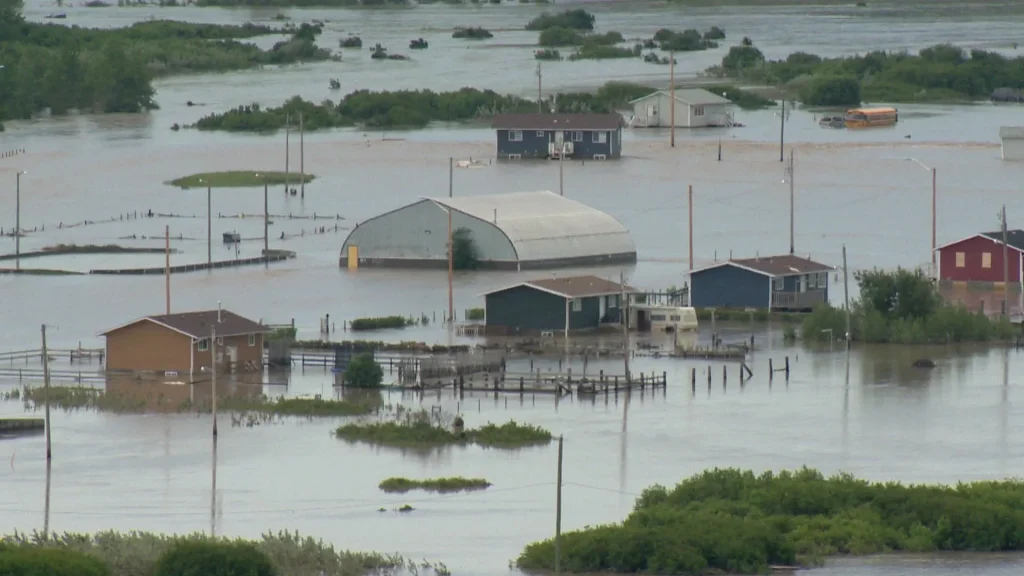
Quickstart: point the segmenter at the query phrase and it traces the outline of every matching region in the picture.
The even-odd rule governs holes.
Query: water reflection
[[[44,515],[43,534],[47,536],[50,532],[49,528],[50,524],[50,512],[51,490],[51,462],[49,458],[46,462],[45,483],[45,492]]]
[[[212,445],[212,464],[211,468],[212,472],[211,491],[210,520],[210,533],[211,537],[216,537],[216,517],[217,495],[217,439],[214,435]]]

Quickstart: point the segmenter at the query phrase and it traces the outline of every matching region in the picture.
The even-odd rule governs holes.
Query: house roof
[[[196,339],[206,338],[210,336],[211,330],[215,328],[217,337],[225,337],[270,332],[269,328],[262,324],[248,319],[227,310],[208,310],[164,315],[156,315],[143,317],[108,330],[100,334],[104,336],[121,329],[144,321],[148,321]],[[221,316],[218,322],[218,312]]]
[[[565,298],[579,298],[618,294],[624,292],[630,294],[639,292],[635,288],[607,280],[591,275],[572,277],[536,279],[497,289],[483,294],[485,296],[518,287],[526,286]]]
[[[675,96],[676,101],[692,106],[723,104],[733,104],[728,99],[701,88],[692,88],[690,89],[675,89]],[[658,95],[663,95],[671,97],[671,91],[659,90],[646,96],[637,99],[630,102],[630,104],[646,100]]]
[[[936,250],[941,250],[946,248],[980,236],[1002,245],[1002,230],[993,232],[983,232],[942,245],[937,247]],[[1007,230],[1007,246],[1019,251],[1024,252],[1024,230],[1017,229]]]
[[[750,259],[734,259],[718,263],[691,271],[692,274],[728,265],[735,266],[771,277],[779,277],[806,274],[817,272],[831,271],[834,267],[794,255],[780,255],[774,256],[759,257]]]
[[[590,130],[617,130],[621,125],[623,120],[621,115],[616,113],[598,114],[552,114],[531,113],[527,114],[499,114],[494,117],[491,128],[500,129],[533,130],[545,130],[560,129],[585,131]]]
[[[1001,126],[999,130],[999,135],[1001,139],[1024,139],[1024,126]]]

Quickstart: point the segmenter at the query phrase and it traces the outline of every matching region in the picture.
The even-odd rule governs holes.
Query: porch
[[[808,290],[803,292],[795,291],[773,291],[771,298],[771,310],[786,310],[790,311],[809,310],[815,306],[826,301],[826,290]]]

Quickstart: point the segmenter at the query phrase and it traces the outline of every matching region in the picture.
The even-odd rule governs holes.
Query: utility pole
[[[543,113],[542,85],[542,71],[541,62],[538,61],[536,71],[537,80],[538,106],[538,113]]]
[[[794,233],[795,229],[794,216],[795,209],[794,196],[794,178],[795,174],[794,151],[791,149],[789,165],[787,172],[788,176],[790,193],[790,249],[789,253],[793,255],[795,250]]]
[[[689,264],[689,271],[692,272],[694,268],[693,235],[693,189],[692,185],[688,185],[688,209],[689,215],[688,235],[689,237],[688,244],[689,256],[688,254]]]
[[[50,384],[50,374],[48,364],[48,352],[46,336],[46,324],[41,325],[42,347],[42,356],[44,376],[44,393],[45,415],[46,451],[46,456],[48,465],[52,457],[51,446],[51,427],[49,398]]]
[[[266,176],[264,176],[265,183],[264,188],[264,253],[265,267],[269,267],[269,240],[268,231],[269,219],[268,196],[268,185],[266,182]]]
[[[212,399],[212,412],[213,420],[212,431],[214,444],[216,442],[218,434],[217,425],[217,383],[216,379],[217,365],[217,353],[216,326],[211,327],[210,345],[211,361],[211,377]],[[218,313],[218,321],[219,319],[219,311]]]
[[[563,458],[563,438],[560,434],[558,442],[556,493],[556,511],[555,556],[555,575],[561,574],[561,524],[562,502],[562,480]]]
[[[453,159],[451,156],[449,159],[449,197],[452,198],[453,196]]]
[[[851,346],[851,337],[850,314],[848,286],[848,273],[846,251],[845,243],[842,248],[843,264],[843,271],[844,275],[843,279],[844,287],[844,304],[846,331],[846,346],[848,350]]]
[[[674,52],[670,52],[670,124],[670,146],[675,148],[675,125],[676,127],[675,114],[676,103],[675,96],[674,67],[675,61],[674,56]]]
[[[212,207],[211,194],[211,187],[208,185],[207,196],[207,210],[208,244],[208,266],[212,266],[212,216],[211,211]]]
[[[559,187],[560,195],[564,197],[564,177],[563,164],[566,146],[566,145],[563,139],[559,156]]]
[[[454,320],[453,289],[453,253],[454,249],[453,242],[452,213],[453,208],[450,205],[447,209],[448,217],[448,292],[449,314],[449,327],[451,327]]]
[[[20,270],[20,239],[21,235],[20,218],[20,177],[23,173],[22,171],[18,171],[16,175],[16,224],[15,229],[16,251],[16,269]]]
[[[786,112],[786,102],[783,97],[782,104],[782,111],[780,115],[780,162],[784,162],[784,132]]]
[[[631,382],[631,378],[629,364],[629,358],[630,352],[628,328],[628,310],[626,300],[624,278],[624,274],[620,270],[620,312],[623,316],[620,320],[623,330],[624,361],[625,377],[627,385]]]
[[[169,225],[165,225],[165,287],[166,301],[165,312],[168,316],[171,312],[170,271],[170,250],[169,229]]]
[[[304,161],[304,136],[303,115],[300,111],[299,116],[300,140],[300,194],[301,198],[304,198],[304,186],[305,182]]]
[[[1008,291],[1008,246],[1006,214],[1006,209],[1004,203],[1001,213],[1001,226],[1003,247],[1003,286],[1004,296],[1003,313],[1008,316],[1009,314]]]
[[[286,146],[285,169],[285,191],[287,195],[289,192],[289,170],[290,152],[289,148],[290,130],[290,114],[286,116]]]
[[[936,260],[937,256],[937,247],[936,234],[937,224],[936,219],[937,209],[937,172],[935,167],[931,168],[932,176],[932,241],[931,245],[932,251],[932,272],[937,282],[938,280],[938,268]]]

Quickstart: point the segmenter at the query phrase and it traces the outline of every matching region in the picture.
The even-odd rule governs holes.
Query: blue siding
[[[730,265],[725,265],[719,267],[693,273],[690,280],[691,306],[699,308],[712,307],[745,308],[768,308],[770,304],[769,291],[771,287],[770,277]]]
[[[555,141],[555,130],[538,131],[534,130],[522,130],[522,141],[509,141],[509,129],[497,129],[497,158],[506,158],[511,154],[517,154],[524,158],[548,158],[548,144]],[[582,141],[572,141],[572,131],[564,131],[564,142],[573,142],[573,153],[570,158],[581,159],[591,159],[596,155],[604,155],[608,158],[620,158],[622,149],[622,131],[621,127],[616,130],[608,131],[598,131],[607,133],[606,143],[597,143],[593,141],[595,131],[582,131]]]

